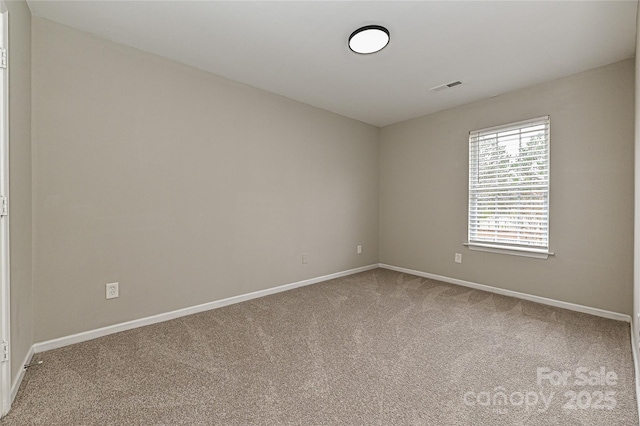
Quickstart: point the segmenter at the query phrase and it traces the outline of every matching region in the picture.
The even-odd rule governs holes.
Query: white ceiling
[[[378,126],[382,126],[540,83],[632,57],[635,49],[636,1],[470,1],[349,1],[316,2],[312,1],[271,2],[219,1],[32,1],[28,2],[33,14],[128,45],[349,117]],[[352,31],[365,24],[380,24],[390,29],[391,41],[383,51],[372,55],[356,55],[348,49],[347,40]],[[438,92],[430,92],[428,88],[460,79],[464,85]]]

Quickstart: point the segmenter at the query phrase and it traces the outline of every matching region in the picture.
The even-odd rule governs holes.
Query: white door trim
[[[640,332],[640,55],[640,8],[638,8],[636,14],[636,25],[637,29],[636,36],[635,80],[635,132],[634,178],[635,185],[634,194],[634,263],[633,286],[633,295],[632,336],[632,348],[635,362],[636,382],[638,409],[640,414],[640,370],[638,364],[638,358],[640,354],[640,337],[638,333]]]
[[[9,244],[9,215],[0,216],[0,357],[0,385],[1,415],[5,415],[9,411],[12,399],[11,388],[10,329],[10,269]],[[0,67],[0,85],[2,93],[0,97],[0,156],[0,194],[9,199],[9,174],[8,105],[8,61],[4,61],[4,68]],[[8,12],[4,0],[0,0],[0,47],[4,48],[8,56]]]

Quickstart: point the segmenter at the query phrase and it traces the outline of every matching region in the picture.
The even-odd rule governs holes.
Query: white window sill
[[[550,256],[554,256],[556,254],[545,249],[536,249],[504,246],[500,246],[488,244],[470,243],[464,243],[470,250],[517,256],[541,259],[546,259]]]

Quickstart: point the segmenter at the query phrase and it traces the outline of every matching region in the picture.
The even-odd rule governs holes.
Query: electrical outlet
[[[116,281],[115,283],[110,283],[106,284],[106,299],[118,298],[119,296],[119,285]]]
[[[361,254],[362,252],[362,245],[358,245],[357,248],[357,254]]]
[[[308,264],[309,258],[308,259],[308,255],[307,253],[303,253],[302,256],[302,264]]]
[[[455,253],[455,259],[454,259],[456,263],[461,263],[462,261],[462,257],[461,253]]]

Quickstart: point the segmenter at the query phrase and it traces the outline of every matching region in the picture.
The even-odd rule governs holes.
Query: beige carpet
[[[151,326],[141,328],[36,355],[45,364],[28,370],[10,414],[2,421],[2,425],[493,425],[638,425],[628,324],[563,310],[385,270],[379,269]],[[591,382],[580,387],[575,381],[582,382],[582,366]],[[539,368],[543,379],[536,383]]]

